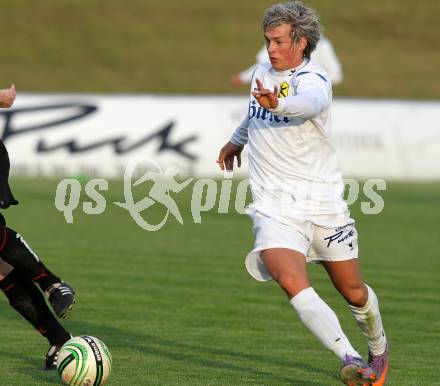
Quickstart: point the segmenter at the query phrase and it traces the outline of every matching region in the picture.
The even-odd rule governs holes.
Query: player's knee
[[[352,286],[343,291],[342,294],[348,303],[356,307],[362,307],[367,303],[368,299],[368,292],[364,284],[356,286]]]
[[[299,280],[297,280],[292,276],[283,274],[279,276],[279,277],[275,279],[278,283],[279,285],[285,292],[291,296],[295,296],[304,286]]]

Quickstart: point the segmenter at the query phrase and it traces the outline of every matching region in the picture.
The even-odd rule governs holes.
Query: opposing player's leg
[[[4,279],[13,271],[13,267],[0,258],[0,282]]]
[[[46,355],[46,370],[54,369],[56,365],[57,354],[60,348],[71,336],[56,319],[48,308],[41,292],[31,280],[24,277],[16,270],[6,264],[4,261],[0,260],[0,272],[4,273],[9,269],[9,273],[0,275],[0,288],[8,299],[11,306],[30,323],[37,329],[39,333],[47,339],[51,347]]]
[[[343,361],[348,361],[347,365],[351,366],[355,364],[357,369],[362,368],[365,373],[365,380],[368,380],[372,373],[371,369],[363,363],[358,352],[355,350],[342,330],[338,319],[336,315],[331,309],[318,295],[310,285],[307,276],[305,256],[300,252],[283,248],[274,248],[261,251],[261,257],[267,270],[285,292],[289,298],[291,304],[297,312],[301,320],[305,325],[320,341],[326,348],[332,351]]]
[[[369,356],[368,364],[377,374],[377,379],[373,385],[384,385],[386,379],[388,367],[388,349],[386,337],[383,326],[377,297],[373,290],[363,282],[357,258],[345,261],[322,262],[327,271],[335,287],[347,301],[354,317],[368,342]]]
[[[51,272],[41,261],[37,255],[32,250],[20,234],[19,234],[12,229],[4,225],[0,225],[0,257],[8,263],[19,270],[20,274],[36,282],[48,297],[49,301],[57,316],[62,318],[66,317],[67,313],[71,310],[75,301],[74,292],[73,288]]]

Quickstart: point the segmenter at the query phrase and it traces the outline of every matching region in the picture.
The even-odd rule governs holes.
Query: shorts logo
[[[279,93],[278,94],[278,98],[283,98],[288,96],[289,88],[289,84],[286,82],[282,82],[280,85]]]
[[[325,238],[323,239],[328,241],[327,245],[327,249],[331,244],[332,242],[337,240],[338,244],[349,239],[350,238],[354,236],[354,228],[350,229],[345,235],[343,235],[345,228],[345,227],[341,228],[336,228],[336,233],[332,235]],[[350,250],[353,250],[353,241],[349,241],[351,242],[347,243],[350,248]]]

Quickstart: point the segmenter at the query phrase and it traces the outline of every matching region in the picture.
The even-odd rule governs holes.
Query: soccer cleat
[[[387,345],[384,353],[380,355],[376,355],[369,353],[368,365],[377,373],[377,380],[372,384],[375,386],[381,386],[385,385],[388,369],[388,345]]]
[[[373,385],[376,379],[376,375],[375,371],[371,368],[360,358],[347,355],[343,361],[339,372],[340,380],[345,384],[349,386],[365,385]]]
[[[57,365],[57,362],[58,354],[62,346],[61,345],[59,346],[51,346],[48,351],[46,355],[46,359],[45,370],[55,370]]]
[[[66,283],[62,281],[61,283],[57,283],[51,286],[46,292],[49,298],[49,301],[56,315],[60,318],[65,318],[68,313],[72,308],[75,302],[75,296],[74,298],[75,290]]]

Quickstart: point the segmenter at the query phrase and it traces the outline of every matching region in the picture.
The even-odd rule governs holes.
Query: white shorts
[[[353,219],[349,219],[346,225],[337,227],[325,227],[317,225],[309,221],[293,221],[289,218],[289,226],[275,219],[265,216],[258,212],[254,212],[251,216],[254,222],[253,231],[256,237],[254,249],[246,256],[245,264],[250,275],[259,281],[267,281],[272,279],[263,262],[260,256],[262,250],[274,248],[285,248],[297,251],[305,255],[307,262],[314,263],[318,263],[321,261],[343,261],[357,258],[358,254],[357,235]]]

